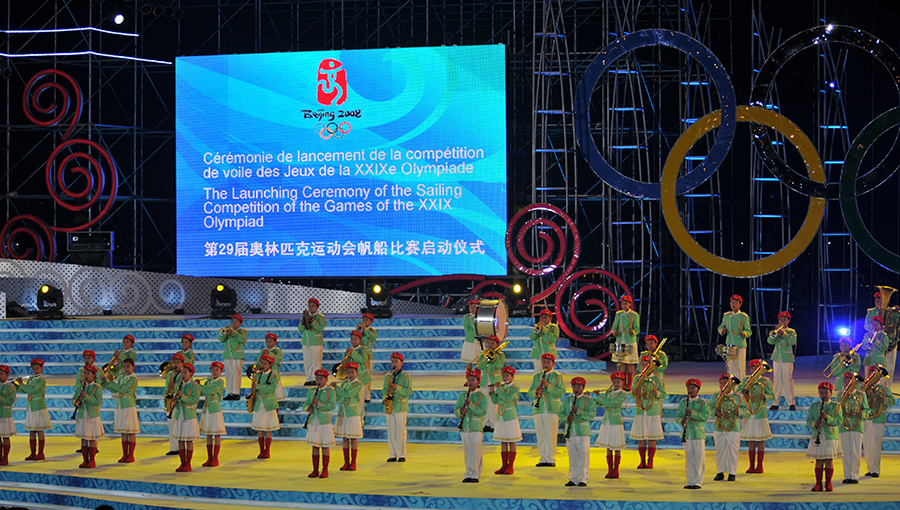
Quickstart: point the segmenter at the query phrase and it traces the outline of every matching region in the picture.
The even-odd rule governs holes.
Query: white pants
[[[226,395],[240,395],[242,373],[243,360],[237,359],[239,360],[224,360],[226,385],[225,392]]]
[[[876,423],[872,421],[864,421],[864,455],[867,467],[867,472],[871,473],[880,474],[880,469],[882,449],[882,443],[885,430],[885,423]]]
[[[176,438],[176,431],[177,433],[176,424],[176,420],[173,418],[167,418],[168,431],[170,446],[170,451],[178,451],[179,449],[178,445],[179,441]]]
[[[533,359],[535,373],[540,373],[543,369],[542,365],[542,361],[540,358],[538,359]]]
[[[728,372],[737,376],[743,381],[746,376],[746,348],[739,348],[737,350],[737,359],[729,359],[727,363]]]
[[[555,463],[555,458],[557,443],[559,417],[555,414],[551,413],[534,414],[534,421],[540,458],[540,463]]]
[[[498,405],[493,403],[490,398],[489,388],[485,387],[480,389],[484,395],[484,396],[487,401],[487,407],[486,414],[483,420],[484,425],[493,427],[497,423]]]
[[[740,433],[735,431],[724,432],[720,431],[713,431],[715,446],[716,473],[726,473],[732,475],[736,475],[740,443]]]
[[[466,474],[464,478],[470,478],[479,479],[483,468],[482,444],[483,436],[483,432],[461,432],[461,438],[464,449]]]
[[[842,463],[844,472],[844,479],[858,480],[863,437],[863,433],[859,432],[843,432],[839,434],[843,453]]]
[[[390,415],[386,415],[388,438],[389,458],[398,458],[407,456],[407,432],[406,428],[407,412],[395,412]]]
[[[783,395],[788,405],[795,405],[794,391],[792,375],[793,371],[793,362],[773,362],[774,380],[774,405],[779,405],[781,395]]]
[[[896,363],[897,348],[893,349],[885,353],[885,363],[884,365],[888,372],[890,376],[887,380],[886,384],[889,389],[892,384],[894,377],[894,371]]]
[[[705,440],[701,439],[689,439],[684,444],[686,481],[686,485],[702,485],[705,471]]]
[[[575,483],[586,483],[589,479],[590,457],[590,436],[570,436],[566,441],[569,463],[569,480]]]
[[[317,345],[313,346],[303,345],[303,359],[306,381],[309,382],[315,382],[315,371],[322,368],[323,345]]]

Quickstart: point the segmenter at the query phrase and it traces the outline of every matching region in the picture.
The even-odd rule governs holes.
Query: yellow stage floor
[[[799,452],[766,454],[766,474],[746,475],[746,455],[741,452],[737,482],[715,482],[714,452],[706,451],[707,474],[702,491],[685,491],[683,455],[679,450],[661,450],[656,454],[656,469],[637,471],[638,452],[624,450],[620,480],[606,480],[605,450],[592,448],[590,482],[587,488],[566,488],[568,459],[564,448],[558,449],[557,468],[536,468],[537,448],[524,447],[519,450],[514,476],[493,475],[500,464],[499,447],[484,447],[484,471],[479,484],[463,484],[463,447],[443,444],[410,444],[407,463],[386,463],[387,452],[385,443],[361,443],[357,472],[341,472],[342,455],[340,449],[333,449],[330,479],[307,479],[310,468],[310,448],[298,441],[274,442],[271,460],[256,460],[257,441],[225,441],[221,451],[219,468],[204,468],[200,466],[206,459],[205,443],[197,442],[192,473],[174,473],[179,457],[163,456],[169,445],[165,440],[139,440],[135,464],[116,464],[121,452],[118,436],[101,439],[97,470],[77,469],[82,457],[74,452],[79,443],[75,438],[48,437],[46,452],[48,460],[41,462],[21,461],[28,453],[27,437],[12,438],[11,464],[0,469],[0,473],[12,471],[154,483],[250,489],[453,498],[491,498],[687,502],[867,502],[878,503],[898,500],[895,476],[900,470],[900,456],[884,456],[881,479],[861,478],[859,485],[841,485],[843,475],[839,460],[835,462],[835,493],[811,493],[814,463]],[[172,508],[215,509],[249,506],[246,501],[193,499],[175,495],[139,496],[110,491],[86,496],[110,501],[126,501]],[[85,495],[85,488],[71,487],[39,488],[5,484],[0,489],[0,499],[7,499],[4,491],[42,490],[57,494]],[[303,507],[276,503],[253,502],[253,508],[299,508]]]

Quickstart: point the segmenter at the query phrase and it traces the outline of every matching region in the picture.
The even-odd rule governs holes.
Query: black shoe
[[[780,410],[778,405],[773,405],[771,406],[770,406],[769,410],[774,411]]]
[[[390,458],[385,462],[397,462],[397,459],[395,458]]]
[[[462,483],[472,483],[474,479],[470,478],[464,478],[462,481]]]
[[[714,481],[720,481],[724,480],[724,473],[719,473],[714,477]]]
[[[732,482],[736,480],[736,476],[733,474],[729,474],[728,477],[727,481]]]
[[[547,463],[547,467],[556,467],[556,464],[554,463]]]
[[[702,488],[698,485],[688,485],[684,486],[684,489],[690,489],[693,490]]]
[[[851,484],[853,483],[851,479],[845,479],[841,482],[844,484]]]
[[[372,401],[369,399],[365,399],[364,403],[365,401],[365,403],[369,403]]]
[[[483,428],[483,432],[486,433],[492,433],[494,430],[495,429],[491,426],[485,425]]]
[[[790,405],[789,408],[790,411],[796,411],[796,409],[795,405]]]
[[[315,386],[318,384],[314,381],[306,381],[304,384],[304,386]]]
[[[871,472],[868,472],[864,474],[864,476],[869,477],[873,476]]]
[[[551,464],[543,462],[540,462],[536,464],[535,467],[547,467]]]
[[[577,485],[574,482],[570,481],[569,481],[564,485],[567,487],[573,487]]]
[[[221,400],[233,401],[236,400],[240,400],[240,396],[236,394],[230,394],[226,396]]]
[[[407,461],[406,460],[405,457],[401,457],[397,459],[397,461],[402,463]]]
[[[166,456],[170,456],[179,455],[179,452],[177,451],[170,451],[165,454]]]
[[[82,449],[80,448],[74,453],[82,453]]]
[[[577,486],[581,487],[585,487],[587,486],[586,482],[581,482],[577,484],[579,485]]]
[[[858,484],[859,482],[859,480],[857,479],[851,479],[850,482],[850,484]]]
[[[872,473],[871,476],[873,478],[878,478],[880,476],[879,473]]]

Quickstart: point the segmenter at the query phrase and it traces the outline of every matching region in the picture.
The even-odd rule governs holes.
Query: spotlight
[[[390,318],[393,314],[391,310],[392,298],[391,291],[379,284],[375,284],[366,288],[365,297],[365,306],[362,310],[363,313],[370,313],[377,318]]]
[[[513,281],[508,289],[506,290],[504,299],[507,305],[510,317],[526,317],[530,316],[530,294],[526,282],[522,281]]]
[[[830,23],[826,26],[826,33],[830,33],[829,34],[833,31],[834,27],[834,25]]]
[[[228,318],[234,314],[237,304],[237,299],[235,290],[225,285],[220,283],[211,291],[210,301],[211,313],[210,312],[211,319],[224,319]]]
[[[45,283],[38,289],[37,296],[37,306],[39,310],[35,317],[39,319],[62,319],[63,315],[62,310],[64,302],[64,297],[61,290]]]
[[[125,18],[124,14],[123,14],[119,12],[119,13],[114,14],[113,18],[113,22],[117,25],[121,25],[125,22]]]
[[[851,332],[849,328],[845,327],[840,327],[838,330],[839,335],[844,336],[848,336]]]

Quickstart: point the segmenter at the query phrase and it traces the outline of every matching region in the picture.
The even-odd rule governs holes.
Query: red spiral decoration
[[[61,144],[50,154],[45,169],[45,180],[51,196],[58,205],[71,211],[81,211],[89,208],[99,201],[106,185],[106,172],[110,175],[108,197],[102,209],[93,219],[81,225],[65,228],[56,226],[51,229],[57,232],[69,232],[83,230],[91,227],[102,219],[112,207],[116,198],[118,183],[118,173],[114,160],[108,151],[95,142],[84,139],[72,139]],[[84,187],[77,191],[70,188],[65,178],[66,171],[84,178],[86,182]],[[87,201],[81,204],[72,204],[70,199],[79,199],[88,197]],[[57,158],[64,149],[70,151],[56,164]],[[61,191],[61,195],[57,191],[56,184]],[[99,159],[93,154],[99,152]],[[68,202],[63,197],[70,198]]]
[[[600,269],[585,269],[577,272],[568,277],[559,287],[555,300],[556,317],[559,326],[570,339],[588,343],[598,342],[607,339],[612,332],[607,328],[611,323],[616,311],[620,309],[620,297],[624,295],[631,295],[630,289],[621,278],[607,271]],[[588,326],[581,321],[578,316],[579,312],[592,312],[588,307],[599,307],[598,314],[599,319],[592,325]],[[611,280],[619,287],[615,291],[609,286],[593,281],[597,276]],[[568,301],[565,306],[569,313],[563,314],[563,295],[571,293]],[[590,276],[592,281],[578,282],[581,278]],[[592,336],[582,336],[586,333]],[[606,353],[602,357],[610,355]]]
[[[520,229],[516,230],[516,225],[527,214],[537,211],[550,212],[564,221],[569,234],[572,238],[571,260],[562,270],[562,272],[550,286],[531,298],[530,302],[534,303],[542,300],[558,289],[575,268],[580,252],[580,237],[573,220],[559,208],[549,204],[532,204],[521,209],[509,222],[505,239],[505,243],[509,260],[521,272],[530,276],[550,276],[562,267],[569,243],[566,234],[561,226],[552,220],[544,218],[534,218],[525,222]],[[540,227],[550,228],[556,239],[542,229],[533,234],[543,244],[543,252],[536,255],[529,254],[525,247],[525,238],[532,230]],[[526,261],[528,265],[519,260],[519,256]]]
[[[75,80],[67,73],[53,69],[46,69],[35,74],[27,83],[23,95],[23,110],[28,119],[36,125],[45,126],[55,126],[64,120],[74,104],[74,109],[69,126],[63,136],[63,140],[67,140],[72,134],[80,118],[82,111],[82,96],[80,88]],[[42,94],[48,91],[55,91],[60,95],[61,104],[52,101],[47,104],[41,105]],[[56,76],[64,80],[71,86],[72,94],[68,91],[66,87],[57,80],[45,82],[38,84],[43,78],[55,78]],[[36,117],[39,115],[43,116],[52,115],[49,119],[43,120]]]
[[[52,261],[56,258],[56,244],[54,235],[47,223],[35,216],[26,214],[13,217],[0,229],[0,252],[3,258],[19,260],[27,259],[37,261],[45,260]],[[22,251],[17,245],[17,238],[25,237],[26,241],[22,243],[26,248]]]

